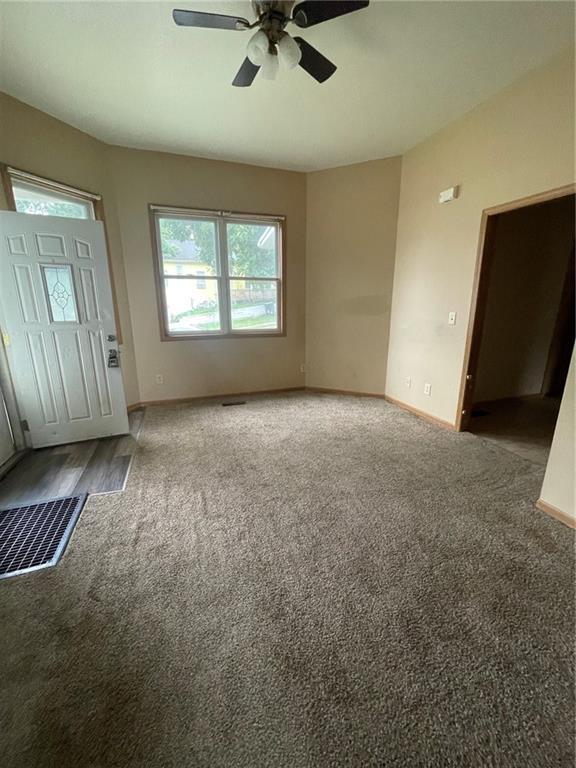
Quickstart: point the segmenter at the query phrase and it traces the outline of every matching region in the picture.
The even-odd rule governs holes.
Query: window
[[[167,339],[206,336],[277,335],[283,331],[282,280],[282,218],[165,208],[151,205],[155,236],[156,254],[159,277],[158,283],[163,335]]]
[[[71,265],[42,265],[41,268],[46,294],[48,298],[51,318],[52,323],[65,322],[78,323],[78,317],[74,293]]]
[[[7,168],[6,173],[14,202],[14,209],[18,212],[32,214],[55,216],[83,219],[96,219],[94,202],[100,200],[99,196],[77,190],[58,183],[49,181],[15,169]]]

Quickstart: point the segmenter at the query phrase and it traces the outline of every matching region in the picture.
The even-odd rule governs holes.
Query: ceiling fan
[[[369,5],[368,0],[349,1],[345,0],[305,0],[295,5],[293,0],[251,0],[257,20],[252,23],[241,17],[177,9],[173,10],[173,19],[177,25],[184,26],[241,31],[258,28],[247,44],[247,55],[232,84],[241,87],[251,86],[259,70],[265,79],[275,79],[279,68],[279,59],[289,69],[299,65],[320,84],[333,75],[337,67],[310,44],[300,37],[293,37],[284,29],[289,22],[304,29],[343,15],[365,8]]]

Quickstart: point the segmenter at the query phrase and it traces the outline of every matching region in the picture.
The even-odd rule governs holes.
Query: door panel
[[[81,284],[82,296],[86,313],[86,319],[88,322],[100,320],[100,315],[95,283],[94,270],[90,268],[79,268]]]
[[[117,351],[116,332],[103,226],[101,222],[4,212],[0,212],[0,296],[4,309],[6,330],[9,340],[7,351],[22,417],[28,421],[33,447],[53,445],[128,432],[128,422],[120,368],[108,368],[107,362],[109,350]]]
[[[36,395],[41,409],[43,422],[47,425],[58,424],[58,415],[56,405],[56,399],[44,334],[42,331],[26,333],[26,337],[33,374],[33,381],[34,387],[29,387],[30,391]]]
[[[13,267],[21,314],[24,323],[38,323],[40,319],[38,308],[38,304],[35,293],[33,284],[31,266],[28,264],[15,264]]]
[[[90,330],[89,336],[91,359],[98,394],[98,398],[100,409],[100,416],[110,416],[112,413],[112,407],[110,391],[108,381],[106,374],[106,358],[104,342],[101,332]]]
[[[53,334],[58,364],[58,369],[63,388],[64,402],[69,420],[84,419],[90,419],[91,415],[85,367],[80,344],[79,332],[75,330],[66,331]]]

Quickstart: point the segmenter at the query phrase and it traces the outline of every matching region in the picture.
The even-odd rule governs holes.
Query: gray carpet
[[[573,718],[574,572],[572,532],[535,509],[543,468],[470,434],[451,434],[375,399],[297,394],[249,399],[246,406],[223,408],[217,403],[149,409],[126,492],[91,498],[59,567],[0,583],[2,614],[1,644],[2,768],[135,768],[377,766],[395,768],[463,766],[520,768],[573,765]]]

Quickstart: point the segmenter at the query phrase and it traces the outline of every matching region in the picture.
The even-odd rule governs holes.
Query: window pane
[[[74,295],[74,290],[71,271],[71,267],[67,265],[60,266],[42,266],[42,270],[46,291],[48,297],[51,317],[53,322],[78,322],[77,312]]]
[[[92,203],[68,195],[54,192],[20,182],[13,182],[13,190],[17,211],[24,213],[84,219],[94,219]]]
[[[200,279],[192,278],[179,279],[171,278],[165,278],[164,282],[168,321],[168,329],[170,334],[217,331],[221,329],[218,290],[218,279],[204,277]]]
[[[230,293],[232,326],[232,330],[253,329],[278,329],[277,281],[266,281],[230,280]]]
[[[246,223],[227,223],[227,233],[229,272],[230,276],[263,277],[278,277],[276,226]]]
[[[159,223],[163,269],[165,275],[192,275],[197,274],[209,276],[218,274],[216,240],[216,226],[214,222],[179,218],[167,218],[161,217]]]

